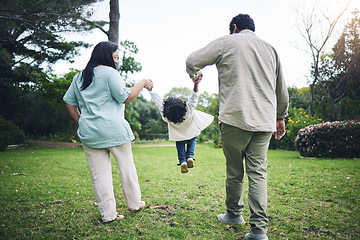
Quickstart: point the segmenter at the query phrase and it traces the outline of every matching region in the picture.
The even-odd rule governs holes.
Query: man
[[[186,61],[187,71],[192,78],[196,76],[197,72],[206,66],[216,64],[219,82],[219,119],[223,149],[226,160],[226,202],[227,212],[218,215],[219,220],[226,223],[245,223],[242,214],[244,206],[242,196],[244,185],[244,160],[249,183],[248,201],[251,214],[249,221],[251,228],[251,232],[245,235],[245,239],[268,239],[266,234],[268,221],[266,213],[267,199],[267,152],[272,133],[275,132],[275,139],[281,139],[285,133],[285,124],[284,119],[287,115],[288,103],[288,93],[284,80],[279,58],[274,48],[266,42],[257,37],[254,33],[255,29],[254,21],[246,14],[239,14],[233,18],[230,24],[230,35],[218,38],[199,50],[191,54]]]

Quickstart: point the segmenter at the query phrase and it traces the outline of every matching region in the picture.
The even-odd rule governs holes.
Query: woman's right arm
[[[125,101],[123,102],[126,103],[127,103],[131,101],[135,98],[137,97],[140,92],[144,87],[150,90],[152,89],[153,85],[152,81],[149,79],[143,79],[134,86],[130,88],[131,91],[129,95]]]
[[[78,107],[76,107],[76,106],[65,103],[66,105],[67,111],[68,109],[69,114],[71,117],[72,118],[76,121],[77,124],[78,122],[80,117],[80,113],[78,109]]]

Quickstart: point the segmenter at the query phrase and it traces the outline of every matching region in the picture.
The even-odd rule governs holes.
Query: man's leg
[[[257,234],[266,234],[267,230],[268,219],[266,214],[267,200],[267,152],[269,144],[271,137],[271,133],[254,133],[254,134],[245,152],[245,159],[246,171],[249,181],[249,191],[248,198],[249,206],[251,213],[250,219],[251,231]]]
[[[226,171],[227,175],[226,184],[226,203],[227,211],[230,217],[235,217],[240,216],[243,210],[244,206],[242,195],[243,190],[244,186],[244,168],[243,161],[246,147],[251,139],[253,133],[222,123],[221,126],[221,139],[223,150],[226,160]]]

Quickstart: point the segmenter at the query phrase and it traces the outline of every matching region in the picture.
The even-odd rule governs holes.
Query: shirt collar
[[[238,33],[245,34],[250,34],[255,35],[255,34],[252,30],[246,29],[243,30]]]

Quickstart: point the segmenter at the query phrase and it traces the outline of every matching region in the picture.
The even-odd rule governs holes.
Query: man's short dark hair
[[[230,28],[230,34],[233,33],[234,29],[233,23],[234,24],[235,24],[238,30],[241,31],[245,29],[248,29],[254,32],[255,30],[255,25],[253,19],[247,14],[240,14],[236,16],[235,16],[230,23],[229,30]]]

